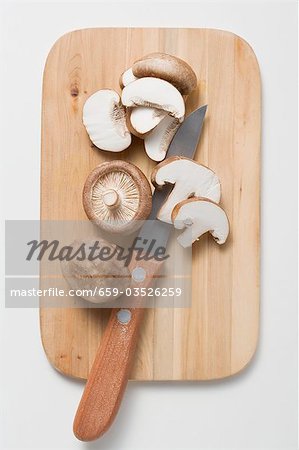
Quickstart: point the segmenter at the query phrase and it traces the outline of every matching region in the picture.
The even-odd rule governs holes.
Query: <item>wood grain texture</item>
[[[104,332],[103,339],[99,346],[79,405],[74,419],[73,430],[76,437],[83,441],[92,441],[103,435],[110,427],[119,409],[127,384],[130,373],[135,357],[136,346],[138,341],[143,318],[146,308],[134,308],[124,310],[131,313],[131,319],[126,323],[122,323],[118,320],[119,308],[114,308]],[[155,279],[163,262],[153,261],[146,261],[138,262],[133,259],[130,268],[131,273],[137,267],[142,267],[148,275],[142,283],[133,282],[132,287],[147,288],[154,285]],[[134,297],[134,301],[141,306],[144,302],[144,298]]]
[[[159,51],[173,54],[187,61],[195,71],[199,81],[198,87],[187,100],[188,112],[207,102],[208,110],[201,139],[196,154],[196,160],[214,170],[220,178],[222,186],[222,206],[228,214],[231,226],[231,235],[226,245],[220,248],[208,236],[201,239],[193,248],[193,284],[192,307],[188,309],[155,309],[146,311],[130,378],[134,380],[205,380],[226,377],[241,371],[250,361],[257,345],[259,316],[259,222],[261,94],[259,68],[253,51],[246,42],[234,34],[218,30],[199,29],[91,29],[76,31],[65,35],[56,42],[48,57],[44,73],[42,126],[41,219],[86,220],[81,200],[82,189],[87,175],[100,162],[115,158],[115,154],[99,151],[92,146],[82,124],[82,108],[87,97],[100,88],[119,89],[119,75],[137,59],[147,53]],[[42,308],[40,313],[42,342],[49,361],[64,374],[80,378],[87,378],[106,324],[110,314],[110,310]],[[140,140],[134,139],[132,147],[116,156],[132,162],[141,168],[149,178],[154,163],[147,158]]]

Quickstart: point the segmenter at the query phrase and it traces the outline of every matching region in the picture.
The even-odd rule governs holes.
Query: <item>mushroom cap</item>
[[[151,77],[143,77],[145,78],[140,78],[124,87],[121,98],[122,104],[128,107],[134,107],[143,106],[155,108],[162,110],[177,118],[182,122],[184,120],[185,110],[185,105],[183,97],[177,89],[170,83],[162,79]]]
[[[129,131],[132,135],[138,137],[138,138],[143,140],[145,136],[145,135],[137,131],[132,125],[131,121],[131,117],[132,111],[136,108],[132,107],[127,107],[126,110],[126,124]]]
[[[160,188],[166,184],[174,184],[175,186],[162,206],[159,211],[157,217],[160,220],[168,223],[172,223],[171,216],[174,206],[184,200],[191,197],[205,197],[217,203],[220,201],[221,193],[221,189],[220,182],[216,174],[210,169],[189,158],[178,156],[174,156],[166,159],[153,168],[152,177],[152,182],[156,187]]]
[[[97,148],[108,151],[119,152],[130,146],[131,142],[131,136],[126,124],[125,109],[120,102],[120,96],[116,91],[109,89],[104,89],[96,92],[89,97],[86,101],[83,108],[83,123],[90,138],[90,139]]]
[[[115,252],[117,248],[116,245],[99,238],[97,238],[99,248],[109,248],[112,255],[114,255],[111,259],[101,260],[99,257],[89,261],[88,257],[83,260],[73,259],[68,261],[66,260],[61,261],[61,269],[64,277],[72,289],[77,290],[86,290],[94,292],[97,287],[97,296],[90,296],[86,293],[82,292],[82,298],[93,303],[104,303],[108,301],[117,299],[121,294],[108,297],[99,293],[99,288],[117,288],[119,292],[123,291],[131,285],[131,275],[128,267],[124,265],[124,261],[121,261],[116,258]],[[75,249],[84,243],[81,241],[75,241],[70,245]],[[91,247],[95,244],[95,241],[90,240],[84,242],[86,248]]]
[[[152,205],[152,194],[150,185],[146,177],[141,170],[131,163],[120,160],[115,160],[110,162],[105,162],[96,167],[89,175],[86,180],[83,191],[83,206],[89,219],[105,231],[112,233],[129,233],[134,231],[140,227],[142,220],[146,220],[151,211]]]
[[[132,68],[129,68],[122,73],[120,77],[119,82],[121,89],[122,89],[127,85],[132,82],[137,80],[137,77],[135,77],[132,71]]]
[[[133,75],[138,78],[147,77],[153,77],[160,78],[169,82],[175,86],[183,95],[188,94],[197,87],[197,78],[195,73],[191,67],[186,62],[179,58],[165,53],[152,53],[136,61],[133,65],[132,68]]]
[[[175,228],[180,229],[185,229],[182,234],[180,234],[177,240],[183,247],[187,247],[191,246],[193,242],[197,240],[204,234],[208,232],[212,235],[215,241],[219,244],[224,244],[227,239],[229,232],[229,222],[225,211],[216,203],[206,198],[195,197],[193,198],[187,199],[177,204],[173,209],[171,217]]]
[[[153,160],[158,162],[162,161],[165,157],[168,150],[170,144],[174,136],[180,125],[179,120],[167,114],[159,124],[144,137],[144,145],[147,155]]]

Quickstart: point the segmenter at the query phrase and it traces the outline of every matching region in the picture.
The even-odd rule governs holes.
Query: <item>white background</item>
[[[52,369],[45,357],[40,343],[38,310],[2,310],[3,333],[1,357],[2,395],[5,435],[2,448],[48,448],[57,449],[73,448],[109,450],[178,449],[297,449],[297,361],[296,342],[297,320],[296,285],[296,98],[296,1],[264,2],[223,1],[187,3],[113,3],[8,3],[2,5],[1,52],[2,79],[1,88],[1,153],[6,158],[2,177],[6,219],[34,219],[39,217],[40,113],[42,72],[46,56],[55,40],[68,31],[80,28],[108,26],[139,26],[208,27],[230,30],[246,39],[255,51],[261,67],[263,92],[262,187],[262,248],[261,329],[258,351],[250,366],[240,375],[224,381],[204,383],[130,383],[120,412],[111,430],[99,442],[82,444],[72,436],[72,421],[84,384],[65,378]]]

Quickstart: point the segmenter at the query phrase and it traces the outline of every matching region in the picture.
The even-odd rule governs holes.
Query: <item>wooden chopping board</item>
[[[250,46],[240,37],[225,31],[205,29],[149,29],[104,28],[74,31],[61,37],[50,51],[44,72],[42,126],[41,205],[41,220],[86,220],[81,201],[83,184],[90,171],[100,162],[114,158],[127,160],[136,164],[149,176],[154,164],[145,154],[142,141],[135,139],[131,148],[117,155],[99,151],[92,147],[82,123],[82,108],[89,95],[102,88],[111,88],[119,91],[119,75],[136,60],[147,53],[159,51],[175,55],[187,61],[196,72],[199,82],[198,89],[188,98],[187,111],[207,103],[208,109],[203,132],[196,154],[196,160],[214,170],[222,183],[222,205],[227,213],[231,224],[231,236],[226,245],[220,248],[209,237],[203,237],[193,248],[192,308],[162,309],[147,310],[139,341],[135,363],[131,376],[131,380],[207,380],[230,376],[242,370],[249,362],[255,351],[258,338],[259,308],[259,223],[261,90],[258,63]],[[109,310],[90,309],[41,308],[40,317],[42,342],[48,358],[55,368],[66,375],[83,379],[87,377],[109,316]]]

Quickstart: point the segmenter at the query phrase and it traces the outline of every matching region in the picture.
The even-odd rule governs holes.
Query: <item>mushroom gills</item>
[[[112,90],[106,89],[98,91],[88,98],[83,107],[83,122],[91,140],[96,147],[103,150],[115,152],[120,152],[130,146],[131,142],[131,135],[126,125],[125,108],[121,105],[118,93]]]
[[[184,248],[189,247],[204,234],[208,232],[212,235],[215,241],[219,244],[224,244],[227,239],[229,232],[229,222],[225,211],[217,204],[207,199],[201,198],[192,198],[184,201],[176,205],[173,211],[172,216],[173,224],[176,229],[186,229],[179,236],[177,240]]]
[[[155,108],[166,111],[181,122],[184,120],[185,108],[184,100],[181,94],[173,85],[166,81],[161,79],[150,77],[144,77],[136,80],[124,87],[121,98],[122,104],[128,107],[132,107],[143,106]]]
[[[131,176],[123,171],[106,173],[98,179],[93,188],[92,195],[92,205],[95,213],[99,218],[101,220],[117,226],[128,222],[133,219],[139,206],[139,192]]]
[[[146,134],[152,130],[164,119],[167,114],[165,111],[154,108],[143,106],[135,107],[130,109],[130,122],[133,129],[140,135]]]
[[[124,234],[133,232],[139,228],[144,220],[149,216],[152,206],[152,194],[150,184],[143,172],[137,167],[131,163],[121,160],[114,160],[101,163],[89,174],[85,182],[83,192],[83,206],[87,216],[92,221],[101,229],[110,233]]]
[[[221,193],[221,189],[220,182],[216,174],[208,168],[188,158],[183,157],[173,156],[158,164],[154,169],[152,175],[152,183],[158,187],[162,187],[166,184],[175,184],[173,189],[159,211],[157,217],[160,220],[168,223],[172,223],[171,215],[174,208],[178,203],[189,198],[191,196],[204,197],[217,203],[220,201]]]
[[[144,138],[144,144],[147,155],[153,160],[158,162],[162,161],[165,157],[170,144],[174,136],[180,125],[179,120],[168,115]]]

